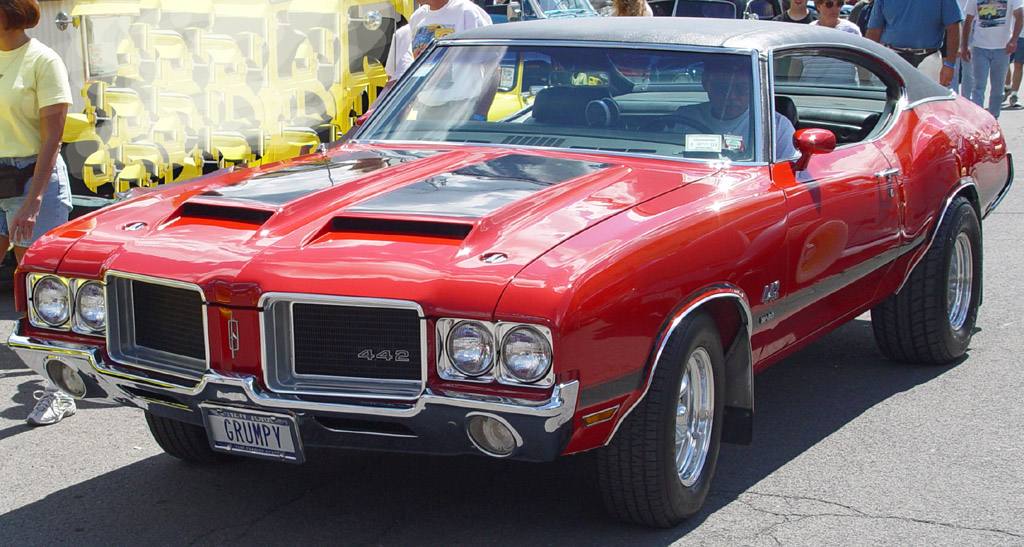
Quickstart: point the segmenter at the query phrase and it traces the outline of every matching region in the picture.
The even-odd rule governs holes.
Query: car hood
[[[489,314],[507,283],[528,264],[563,241],[649,199],[714,173],[713,165],[549,151],[513,151],[471,147],[447,149],[382,148],[361,144],[281,163],[220,174],[158,190],[70,223],[50,234],[32,258],[35,265],[52,267],[67,275],[98,276],[109,270],[185,281],[201,286],[210,300],[229,305],[254,306],[265,292],[311,293],[410,300],[439,315],[475,310]]]

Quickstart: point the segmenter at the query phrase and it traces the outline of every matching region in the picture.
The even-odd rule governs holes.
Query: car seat
[[[533,106],[532,115],[533,119],[540,123],[578,125],[586,125],[586,107],[590,102],[610,97],[608,88],[595,86],[591,87],[562,86],[545,88],[536,95]]]

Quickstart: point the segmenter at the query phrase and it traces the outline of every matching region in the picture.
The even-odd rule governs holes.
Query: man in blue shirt
[[[945,56],[939,76],[939,83],[947,87],[951,82],[960,45],[961,25],[963,14],[957,0],[875,0],[873,9],[870,15],[866,37],[891,48],[916,67],[927,57],[938,51],[945,36],[946,44]]]

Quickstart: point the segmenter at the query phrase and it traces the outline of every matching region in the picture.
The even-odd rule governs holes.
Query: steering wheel
[[[712,134],[716,133],[709,128],[703,123],[696,120],[690,117],[677,114],[671,114],[658,117],[641,123],[640,129],[644,131],[663,131],[675,124],[682,124],[693,128],[703,133]]]

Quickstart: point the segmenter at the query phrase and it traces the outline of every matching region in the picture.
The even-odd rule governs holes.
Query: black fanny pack
[[[28,181],[34,174],[35,162],[25,167],[19,168],[8,165],[0,165],[0,199],[15,197],[23,194],[25,186]]]

